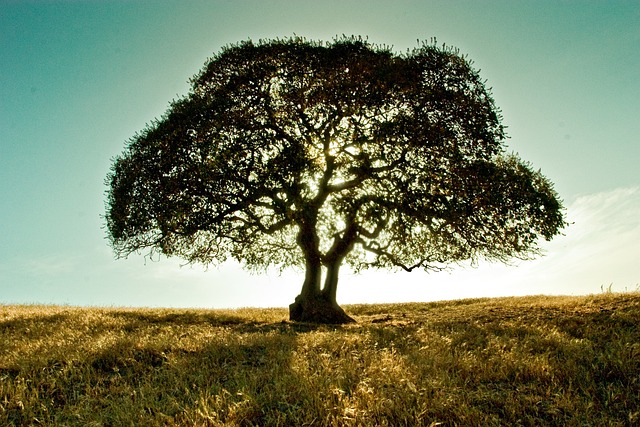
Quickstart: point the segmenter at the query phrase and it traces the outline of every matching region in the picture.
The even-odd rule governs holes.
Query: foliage
[[[549,181],[516,156],[504,152],[505,131],[489,91],[469,61],[454,49],[428,42],[401,55],[353,36],[323,43],[296,38],[242,43],[224,48],[193,79],[190,94],[173,102],[165,115],[131,139],[124,153],[116,159],[108,179],[107,224],[111,245],[120,257],[141,249],[178,256],[192,262],[222,262],[230,256],[253,268],[297,265],[308,269],[337,268],[344,260],[357,269],[370,267],[438,269],[451,262],[482,257],[504,261],[513,256],[526,259],[537,252],[536,240],[553,238],[565,224],[561,204]]]
[[[386,425],[444,426],[467,425],[577,426],[590,425],[615,426],[636,425],[640,422],[640,295],[636,293],[578,297],[536,297],[468,300],[422,304],[372,305],[349,307],[360,323],[337,327],[284,322],[285,309],[222,311],[147,309],[113,309],[28,306],[0,306],[0,424],[4,426],[50,425],[240,426],[263,425],[373,426]]]

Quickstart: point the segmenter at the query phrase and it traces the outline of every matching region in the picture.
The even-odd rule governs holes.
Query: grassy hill
[[[467,300],[433,303],[347,306],[347,310],[359,323],[339,327],[289,323],[285,309],[204,310],[91,308],[36,306],[0,306],[0,425],[155,426],[193,425],[374,426],[496,426],[500,425],[615,426],[640,425],[640,293],[574,297],[533,297]]]

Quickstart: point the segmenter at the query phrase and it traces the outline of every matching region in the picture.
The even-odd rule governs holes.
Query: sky
[[[166,110],[170,101],[188,92],[188,81],[221,47],[247,39],[257,40],[297,35],[316,40],[329,40],[342,34],[366,36],[373,43],[391,45],[400,53],[434,37],[468,55],[491,89],[509,132],[508,148],[544,172],[564,200],[569,226],[562,235],[542,245],[546,255],[535,260],[504,265],[481,262],[477,269],[465,266],[442,273],[370,271],[357,275],[342,270],[337,300],[342,304],[440,300],[517,295],[585,295],[607,291],[636,291],[640,284],[640,1],[500,0],[471,1],[279,0],[20,1],[0,0],[0,304],[56,304],[90,306],[229,308],[247,306],[287,306],[299,292],[303,278],[302,270],[274,270],[252,275],[233,262],[207,268],[185,266],[179,258],[153,261],[134,254],[125,260],[116,260],[104,236],[105,179],[114,158],[123,151],[127,140]]]

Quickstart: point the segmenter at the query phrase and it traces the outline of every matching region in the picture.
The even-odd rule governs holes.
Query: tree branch
[[[404,270],[410,272],[417,268],[423,268],[428,270],[439,271],[445,270],[445,267],[439,267],[431,264],[433,261],[429,258],[421,258],[419,261],[412,265],[408,265],[400,261],[391,253],[382,248],[367,244],[362,238],[357,238],[354,242],[360,244],[363,249],[374,254],[379,258],[386,258],[391,264]]]

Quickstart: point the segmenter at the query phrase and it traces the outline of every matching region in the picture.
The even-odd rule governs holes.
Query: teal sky
[[[180,260],[145,261],[142,256],[114,261],[102,228],[106,176],[113,158],[123,150],[125,141],[166,110],[169,101],[188,91],[187,80],[222,46],[242,40],[295,35],[325,40],[341,34],[367,36],[371,42],[390,45],[401,52],[433,37],[466,53],[490,85],[509,131],[509,146],[551,179],[568,207],[568,219],[574,223],[563,236],[545,246],[548,254],[539,260],[507,266],[488,265],[438,274],[369,272],[359,276],[343,274],[338,292],[339,302],[421,301],[478,296],[537,294],[588,294],[613,284],[613,290],[635,290],[640,280],[640,2],[631,1],[426,1],[274,1],[162,1],[0,1],[0,303],[47,303],[81,305],[220,307],[270,305],[285,306],[292,302],[303,280],[299,271],[250,276],[233,263],[208,269],[180,267]]]

